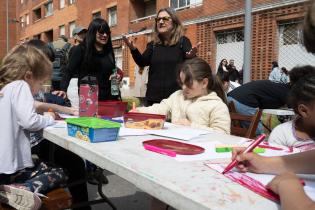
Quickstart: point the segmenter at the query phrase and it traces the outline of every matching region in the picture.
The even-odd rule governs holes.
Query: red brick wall
[[[1,1],[0,2],[0,62],[5,55],[7,50],[7,30],[6,5],[6,0],[3,0]],[[13,21],[11,21],[15,18],[16,10],[15,1],[9,0],[7,0],[8,1],[9,11],[9,48],[12,48],[16,43],[16,32],[17,24]]]

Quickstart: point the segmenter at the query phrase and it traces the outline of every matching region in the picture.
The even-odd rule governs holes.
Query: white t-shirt
[[[43,116],[36,113],[34,107],[34,100],[29,86],[24,80],[18,80],[8,84],[0,90],[0,142],[0,158],[1,162],[0,167],[0,174],[11,174],[22,169],[33,166],[29,136],[29,131],[37,131],[46,127],[54,123],[54,119],[50,116]]]
[[[275,127],[272,131],[268,139],[268,140],[270,143],[274,143],[280,145],[287,146],[300,147],[300,146],[312,143],[314,143],[314,141],[310,139],[311,140],[303,140],[298,138],[295,134],[295,132],[294,121],[289,121]]]

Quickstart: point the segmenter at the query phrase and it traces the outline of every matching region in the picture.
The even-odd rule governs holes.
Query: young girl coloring
[[[1,118],[0,127],[0,157],[1,161],[0,168],[0,193],[0,201],[8,204],[18,209],[38,209],[41,203],[40,198],[33,192],[44,193],[58,186],[66,181],[66,176],[61,168],[51,168],[46,165],[41,163],[35,167],[31,156],[31,149],[29,137],[29,131],[36,131],[44,128],[54,123],[54,114],[50,113],[44,113],[44,116],[40,115],[35,112],[33,95],[38,92],[46,80],[50,79],[52,68],[51,63],[43,53],[31,46],[20,45],[11,50],[8,55],[4,58],[0,71],[0,114]]]
[[[208,63],[202,59],[196,57],[185,61],[179,69],[178,77],[178,81],[182,89],[175,92],[166,99],[162,100],[160,104],[155,104],[149,107],[141,107],[137,108],[137,111],[147,113],[169,115],[172,123],[210,130],[228,134],[230,133],[230,118],[228,109],[226,105],[226,98],[221,84],[217,77],[213,75],[210,67]]]

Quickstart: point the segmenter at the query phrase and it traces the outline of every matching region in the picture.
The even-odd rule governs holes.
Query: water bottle
[[[115,96],[119,95],[119,83],[117,77],[117,69],[115,68],[114,67],[113,72],[111,79],[111,95]]]

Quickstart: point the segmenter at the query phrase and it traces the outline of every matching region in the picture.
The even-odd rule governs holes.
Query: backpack
[[[66,71],[68,63],[68,56],[71,45],[70,43],[66,43],[62,48],[54,48],[53,44],[50,44],[50,46],[54,51],[55,55],[55,59],[53,62],[53,67],[52,80],[55,81],[61,81],[62,78]]]

